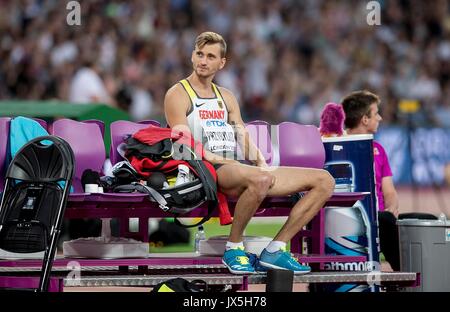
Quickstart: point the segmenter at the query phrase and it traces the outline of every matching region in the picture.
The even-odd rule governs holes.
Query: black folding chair
[[[0,248],[9,252],[22,254],[43,252],[42,268],[40,274],[39,287],[32,290],[41,292],[48,290],[49,280],[65,209],[74,171],[74,156],[72,150],[67,142],[56,136],[41,136],[30,141],[20,149],[10,164],[6,176],[5,188],[2,197],[0,207]]]

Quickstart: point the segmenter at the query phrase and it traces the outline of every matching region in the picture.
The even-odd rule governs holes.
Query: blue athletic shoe
[[[227,266],[230,272],[234,274],[254,274],[255,270],[251,264],[248,257],[245,252],[243,248],[238,248],[234,249],[230,249],[225,251],[222,259],[222,263]]]
[[[285,250],[281,249],[277,252],[271,253],[264,249],[260,256],[260,264],[266,268],[277,269],[289,270],[294,271],[294,274],[305,274],[310,272],[311,268],[308,266],[301,265],[298,260],[293,257],[291,253],[290,253]]]
[[[256,273],[266,273],[268,270],[269,269],[265,267],[260,264],[260,261],[257,255],[252,253],[246,252],[247,257],[248,256],[250,264],[252,265]]]

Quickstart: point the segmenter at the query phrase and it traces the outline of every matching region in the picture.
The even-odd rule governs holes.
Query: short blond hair
[[[195,43],[195,47],[202,48],[207,44],[214,44],[219,43],[221,48],[221,58],[225,57],[227,48],[227,45],[225,41],[221,35],[214,32],[208,31],[209,32],[204,32],[202,33],[196,38]]]

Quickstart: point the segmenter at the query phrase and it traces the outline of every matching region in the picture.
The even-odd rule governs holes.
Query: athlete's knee
[[[325,170],[321,170],[319,173],[315,182],[316,188],[320,190],[320,191],[324,196],[331,197],[334,191],[335,184],[335,180],[334,179],[329,172]]]
[[[262,200],[266,197],[269,190],[273,182],[273,177],[270,173],[264,172],[262,172],[257,174],[250,177],[249,176],[248,183],[248,189],[253,193],[256,195],[258,200]]]

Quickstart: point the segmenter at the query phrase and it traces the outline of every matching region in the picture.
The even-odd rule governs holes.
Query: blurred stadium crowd
[[[417,99],[424,105],[415,118],[417,125],[433,125],[450,127],[450,3],[445,0],[380,0],[382,11],[380,26],[369,26],[366,21],[368,1],[354,0],[273,0],[269,1],[249,0],[173,0],[161,1],[81,0],[81,26],[69,26],[66,22],[66,1],[50,0],[24,0],[16,1],[0,0],[0,99],[50,99],[73,100],[71,90],[75,75],[81,68],[92,66],[100,76],[113,104],[129,111],[134,119],[162,118],[164,92],[178,80],[189,74],[191,68],[190,55],[195,36],[206,30],[216,31],[224,36],[229,46],[227,67],[215,78],[217,83],[234,91],[240,102],[245,119],[261,119],[271,122],[290,120],[308,124],[318,124],[320,111],[326,102],[339,101],[344,94],[357,89],[366,88],[379,94],[382,99],[382,113],[385,124],[400,124],[404,121],[396,106],[400,99]]]

